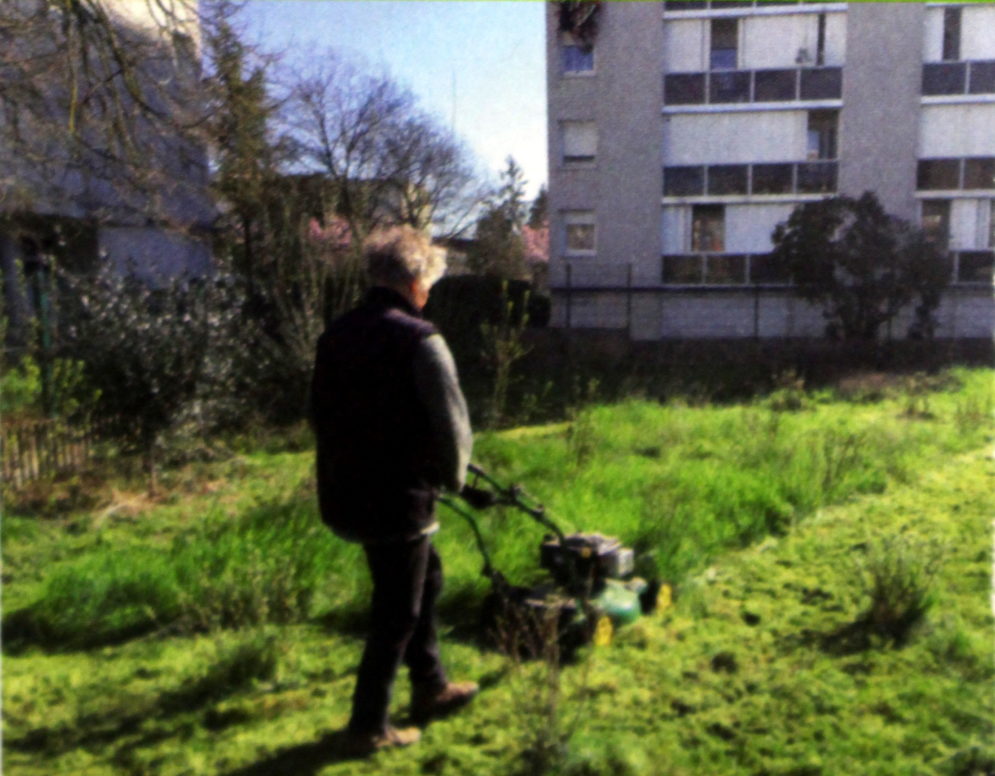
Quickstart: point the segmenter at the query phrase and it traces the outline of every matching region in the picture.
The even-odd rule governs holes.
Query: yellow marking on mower
[[[662,612],[671,607],[673,603],[673,594],[671,586],[666,583],[661,585],[656,597],[656,609],[658,612]]]
[[[610,645],[612,641],[614,628],[609,617],[605,616],[600,616],[596,623],[592,641],[593,645],[597,647],[602,647]]]

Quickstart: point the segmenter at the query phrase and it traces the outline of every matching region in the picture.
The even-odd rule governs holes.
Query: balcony
[[[995,60],[986,60],[982,61],[971,61],[928,63],[923,66],[922,83],[922,95],[927,96],[945,96],[995,94]]]
[[[744,8],[751,8],[761,11],[775,10],[788,5],[787,11],[791,11],[790,6],[809,5],[833,5],[845,7],[844,3],[827,0],[710,0],[664,0],[664,11],[668,13],[677,12],[723,12],[729,10]]]
[[[670,166],[664,168],[664,197],[728,196],[732,195],[747,196],[810,194],[828,194],[837,192],[838,161],[812,161],[808,162],[764,163],[729,165],[704,165]]]
[[[772,285],[785,286],[790,284],[788,277],[774,267],[769,254],[692,253],[694,254],[666,255],[662,256],[662,284],[672,286],[741,286]]]
[[[985,251],[961,251],[952,254],[954,262],[954,270],[951,282],[956,285],[983,286],[992,286],[995,281],[995,251],[989,250]]]
[[[922,191],[987,190],[995,189],[995,157],[966,157],[964,158],[939,158],[918,160],[917,169],[917,190]]]
[[[702,253],[663,255],[662,260],[662,285],[670,286],[791,286],[790,278],[774,266],[770,253],[750,254]],[[995,251],[991,250],[951,251],[951,284],[957,286],[980,287],[991,287],[995,281]]]
[[[721,70],[693,73],[673,73],[664,75],[664,105],[713,105],[743,103],[761,103],[830,100],[840,99],[842,92],[842,67],[837,67],[748,70]]]

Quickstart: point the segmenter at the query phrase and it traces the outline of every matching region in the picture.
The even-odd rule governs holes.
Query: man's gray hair
[[[391,286],[406,285],[417,279],[421,280],[426,288],[430,288],[444,273],[446,268],[446,254],[444,249],[433,245],[427,234],[409,225],[401,225],[374,230],[364,242],[364,250],[369,278],[372,284]]]

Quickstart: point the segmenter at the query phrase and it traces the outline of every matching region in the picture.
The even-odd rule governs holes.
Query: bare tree
[[[294,72],[288,82],[284,116],[285,129],[297,146],[300,170],[319,172],[333,186],[337,212],[346,219],[358,239],[383,222],[408,223],[421,228],[434,227],[438,236],[451,235],[461,232],[483,197],[467,151],[450,132],[417,108],[414,96],[386,75],[370,75],[330,51],[316,58],[317,66],[309,72]]]

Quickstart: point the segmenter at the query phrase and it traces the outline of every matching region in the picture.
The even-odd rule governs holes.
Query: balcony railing
[[[790,5],[810,4],[814,3],[821,4],[828,0],[710,0],[665,0],[664,7],[666,12],[683,11],[703,11],[707,10],[720,11],[743,7],[748,8],[753,7],[765,9],[771,7]]]
[[[917,189],[921,191],[938,190],[984,190],[995,189],[995,157],[968,157],[964,158],[939,158],[919,160],[917,167]]]
[[[674,286],[791,286],[790,278],[775,266],[769,254],[689,253],[662,256],[662,284]],[[955,285],[968,286],[992,286],[995,281],[995,251],[991,250],[953,251],[949,255],[951,263],[950,282]]]
[[[993,275],[995,275],[995,250],[982,251],[960,251],[952,253],[954,268],[951,282],[958,285],[987,286],[993,285]]]
[[[766,285],[790,285],[789,278],[775,267],[769,254],[693,253],[687,254],[663,255],[662,260],[662,284],[667,285],[698,285],[721,286]]]
[[[664,196],[673,197],[746,195],[821,194],[837,192],[838,165],[837,161],[812,161],[808,162],[763,163],[728,165],[710,165],[670,166],[664,168]]]
[[[995,60],[985,60],[983,61],[969,61],[928,63],[923,66],[922,81],[922,94],[926,96],[995,94]]]
[[[664,76],[664,105],[691,105],[769,102],[811,101],[840,99],[842,94],[842,67],[815,67],[805,68],[751,70],[721,70],[686,73],[669,73]]]

